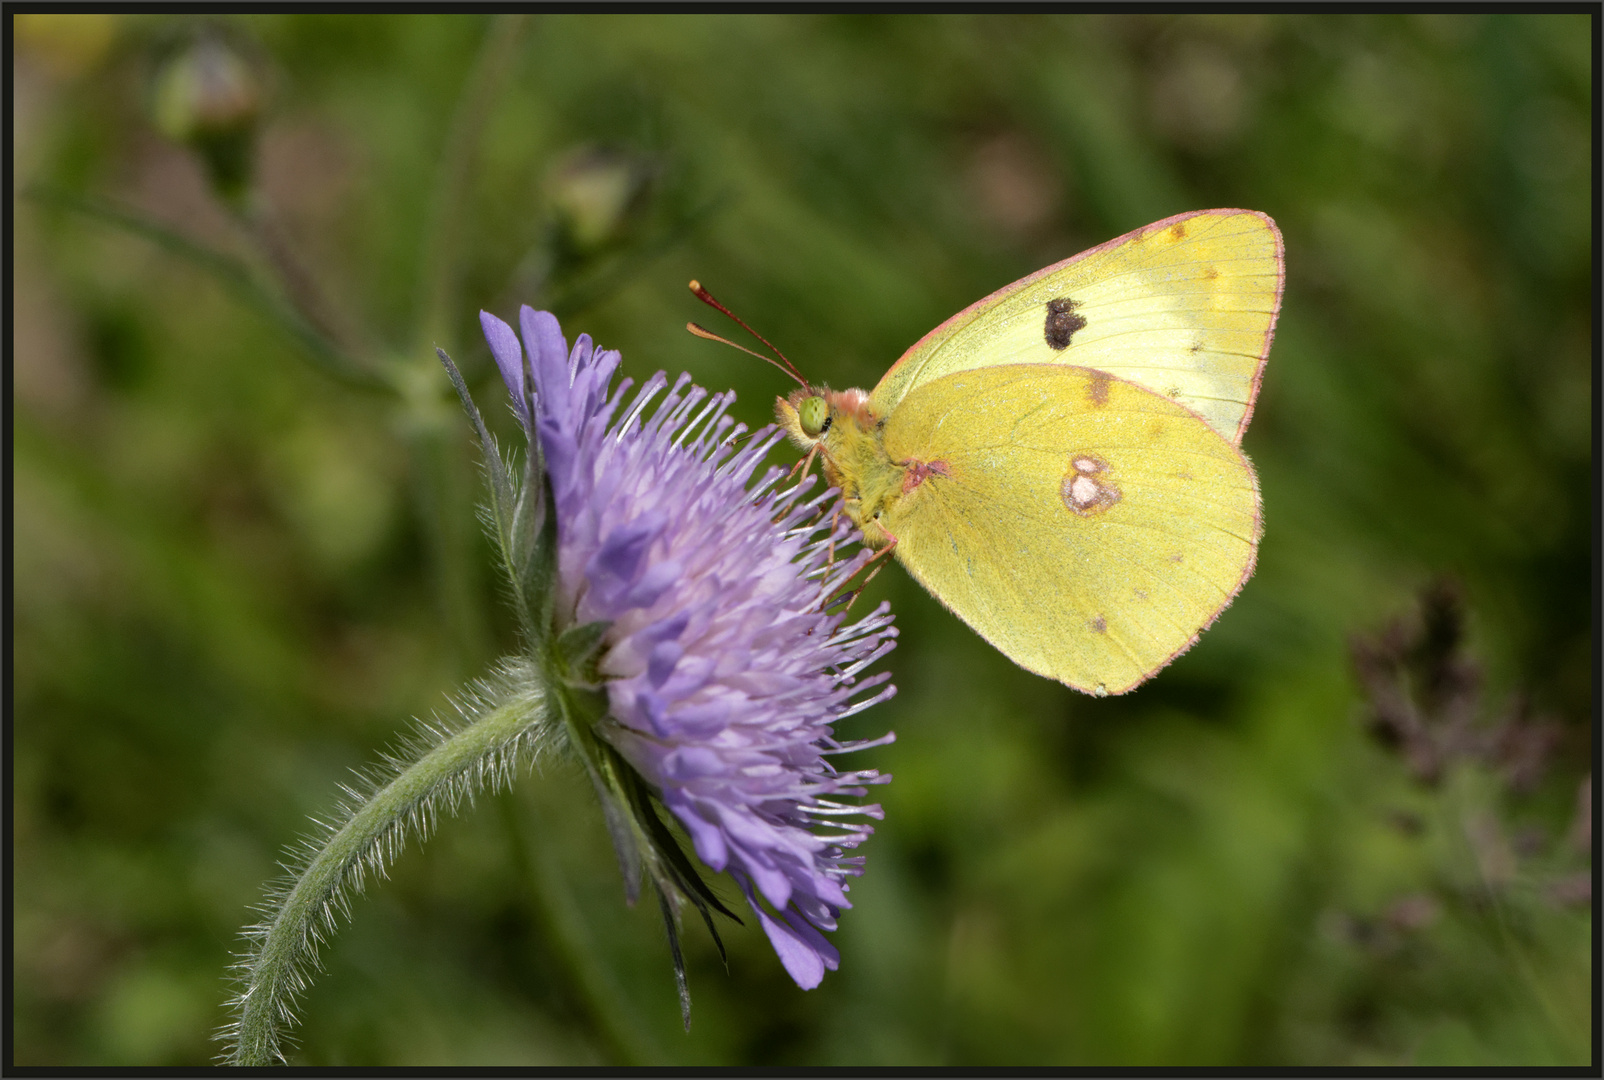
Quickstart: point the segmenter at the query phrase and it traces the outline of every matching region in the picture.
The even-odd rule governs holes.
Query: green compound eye
[[[822,397],[812,396],[803,401],[798,410],[799,420],[803,433],[811,438],[819,437],[829,428],[830,422],[828,403]]]

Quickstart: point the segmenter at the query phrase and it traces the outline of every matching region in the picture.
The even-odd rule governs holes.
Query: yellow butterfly
[[[871,392],[806,387],[777,402],[778,417],[798,446],[816,456],[869,545],[886,546],[935,597],[1020,666],[1094,695],[1121,694],[1140,684],[1190,647],[1251,577],[1262,526],[1257,477],[1239,445],[1254,406],[1284,286],[1283,244],[1272,219],[1255,211],[1220,209],[1169,217],[1034,273],[962,310],[911,347]]]

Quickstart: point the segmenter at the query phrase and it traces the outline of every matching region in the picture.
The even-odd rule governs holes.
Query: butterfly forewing
[[[1064,364],[1097,369],[1146,388],[1190,408],[1233,443],[1238,443],[1249,418],[1276,321],[1284,279],[1281,237],[1270,218],[1251,210],[1200,211],[1161,221],[1031,275],[959,313],[916,344],[884,377],[872,396],[879,415],[888,415],[911,391],[954,372],[1010,364]]]
[[[963,371],[926,382],[910,391],[884,427],[884,447],[892,462],[922,464],[921,480],[893,503],[881,522],[897,538],[896,555],[928,589],[991,643],[1023,667],[1091,693],[1120,693],[1142,682],[1187,648],[1234,596],[1252,570],[1260,527],[1257,479],[1239,450],[1194,413],[1162,396],[1099,371],[1064,366],[1014,365]]]

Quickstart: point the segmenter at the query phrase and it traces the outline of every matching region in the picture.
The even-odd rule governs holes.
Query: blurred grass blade
[[[509,796],[501,800],[504,821],[511,837],[516,868],[554,951],[566,968],[590,1022],[611,1047],[619,1063],[629,1066],[660,1065],[670,1061],[637,1007],[611,967],[601,959],[605,951],[594,941],[582,904],[566,874],[552,838],[560,834],[558,824],[543,813],[535,800],[523,798],[521,810]]]
[[[456,104],[435,181],[420,256],[419,278],[418,333],[422,341],[433,342],[442,339],[451,312],[459,308],[456,297],[460,272],[460,248],[458,241],[462,228],[462,209],[467,201],[466,188],[471,177],[477,149],[490,109],[505,83],[529,16],[522,13],[493,17]]]

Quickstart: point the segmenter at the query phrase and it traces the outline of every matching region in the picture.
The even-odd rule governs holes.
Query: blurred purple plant
[[[1591,872],[1565,869],[1579,855],[1591,854],[1591,776],[1580,780],[1568,838],[1551,845],[1547,831],[1533,823],[1512,831],[1504,816],[1505,797],[1531,795],[1547,776],[1552,759],[1565,747],[1565,726],[1553,718],[1534,714],[1529,698],[1518,694],[1492,719],[1483,703],[1483,669],[1465,647],[1467,610],[1460,586],[1444,578],[1421,591],[1418,616],[1397,618],[1378,634],[1350,641],[1351,662],[1365,695],[1368,729],[1376,740],[1400,757],[1415,782],[1436,790],[1459,767],[1480,767],[1496,777],[1497,803],[1466,810],[1460,828],[1474,855],[1480,881],[1484,888],[1503,888],[1530,872],[1525,862],[1537,857],[1547,866],[1534,875],[1546,881],[1539,892],[1557,905],[1574,906],[1590,900]],[[1417,929],[1433,920],[1412,917],[1399,922],[1399,929]],[[1399,826],[1417,833],[1423,824],[1411,818]],[[1417,903],[1409,911],[1428,910]]]
[[[1497,770],[1513,792],[1530,792],[1542,778],[1563,734],[1563,727],[1553,719],[1533,716],[1527,698],[1516,696],[1496,723],[1482,718],[1482,667],[1464,648],[1466,610],[1459,586],[1444,578],[1421,592],[1419,617],[1394,619],[1378,636],[1354,638],[1350,644],[1350,657],[1369,704],[1369,731],[1379,742],[1400,754],[1416,780],[1433,786],[1456,760],[1477,760]]]

